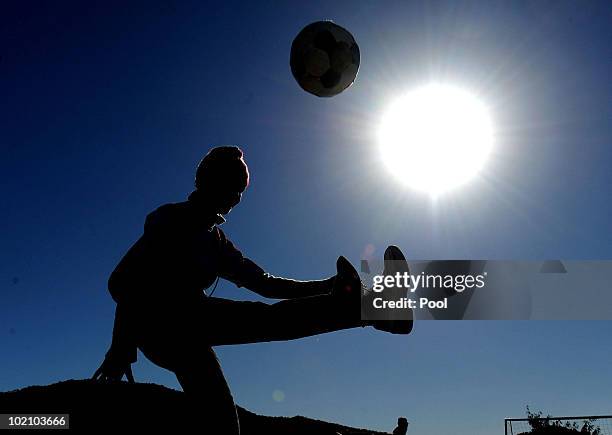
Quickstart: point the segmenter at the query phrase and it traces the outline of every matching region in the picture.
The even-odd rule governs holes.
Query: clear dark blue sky
[[[608,2],[488,1],[417,2],[188,2],[90,3],[7,1],[0,6],[0,191],[2,195],[0,269],[0,390],[90,376],[109,345],[114,305],[104,286],[112,268],[142,231],[145,214],[163,203],[183,200],[191,190],[195,165],[211,145],[236,144],[243,148],[253,179],[241,205],[230,213],[224,230],[244,252],[273,274],[305,279],[331,275],[339,253],[358,261],[366,245],[373,244],[379,256],[387,243],[398,243],[411,258],[612,259],[612,105],[612,12]],[[237,401],[253,411],[275,415],[301,414],[363,427],[391,430],[397,415],[406,415],[419,434],[491,434],[502,430],[503,417],[522,415],[527,404],[553,414],[601,414],[612,410],[612,323],[611,322],[421,322],[410,337],[395,337],[369,330],[347,331],[293,342],[221,348],[219,354]],[[379,161],[374,129],[392,96],[433,79],[468,88],[492,108],[497,138],[493,155],[479,180],[431,205],[429,198],[391,182]],[[357,83],[339,97],[321,100],[302,92],[291,77],[287,59],[292,38],[306,23],[329,18],[351,30],[361,47],[362,63]],[[146,362],[142,354],[135,368],[136,379],[178,387],[173,375]],[[243,290],[222,282],[215,295],[234,298],[253,298]],[[282,402],[272,399],[275,389],[285,393]]]

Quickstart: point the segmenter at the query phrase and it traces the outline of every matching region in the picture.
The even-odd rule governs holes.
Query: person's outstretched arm
[[[266,272],[254,262],[243,255],[224,234],[221,230],[217,229],[220,235],[221,255],[220,277],[229,280],[238,286],[247,288],[264,297],[276,299],[288,299],[326,294],[331,291],[335,279],[335,275],[325,279],[303,281],[274,276]]]

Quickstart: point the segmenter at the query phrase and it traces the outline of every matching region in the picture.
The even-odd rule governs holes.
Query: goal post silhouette
[[[612,435],[612,415],[598,415],[596,416],[534,417],[526,418],[505,418],[505,435],[592,435]]]

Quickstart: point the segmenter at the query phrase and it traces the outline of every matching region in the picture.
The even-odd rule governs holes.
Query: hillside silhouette
[[[192,433],[215,434],[215,428],[210,427],[198,417],[198,412],[187,401],[183,392],[155,384],[145,383],[130,384],[126,382],[112,383],[104,383],[91,380],[69,380],[45,386],[32,386],[17,390],[0,393],[0,409],[2,413],[23,413],[70,414],[70,430],[81,432],[104,430],[172,430],[174,434],[184,430]],[[300,416],[290,417],[274,417],[258,415],[238,406],[242,435],[335,435],[339,433],[345,435],[369,434],[381,435],[384,433],[343,426]]]

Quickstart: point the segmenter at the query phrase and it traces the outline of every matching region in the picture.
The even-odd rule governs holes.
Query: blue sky
[[[111,270],[141,232],[146,214],[163,203],[183,200],[191,190],[195,166],[211,145],[241,145],[252,174],[251,186],[224,225],[225,232],[249,256],[273,274],[304,279],[329,276],[340,253],[357,263],[369,243],[380,256],[386,245],[395,242],[413,259],[485,258],[490,259],[612,259],[611,203],[612,119],[612,13],[606,2],[473,2],[352,2],[180,3],[85,4],[80,2],[3,3],[0,14],[0,189],[4,204],[1,216],[0,391],[92,375],[110,341],[114,305],[104,286]],[[551,414],[597,414],[611,410],[612,326],[609,322],[481,322],[421,322],[410,337],[393,337],[372,330],[346,331],[292,342],[220,348],[218,353],[238,403],[256,412],[277,415],[300,414],[362,427],[391,430],[398,415],[405,415],[420,434],[501,432],[504,416],[522,416],[527,404]],[[392,97],[432,79],[467,88],[490,106],[496,130],[495,149],[480,178],[433,204],[427,196],[408,190],[391,180],[380,163],[375,136],[376,125]],[[303,92],[292,79],[288,64],[290,41],[305,24],[327,18],[351,30],[360,46],[362,63],[356,83],[344,93],[331,99],[318,99]],[[148,363],[142,354],[135,368],[135,378],[179,388],[173,375]],[[224,282],[215,295],[239,299],[255,297]],[[286,393],[282,403],[272,399],[274,389]]]

